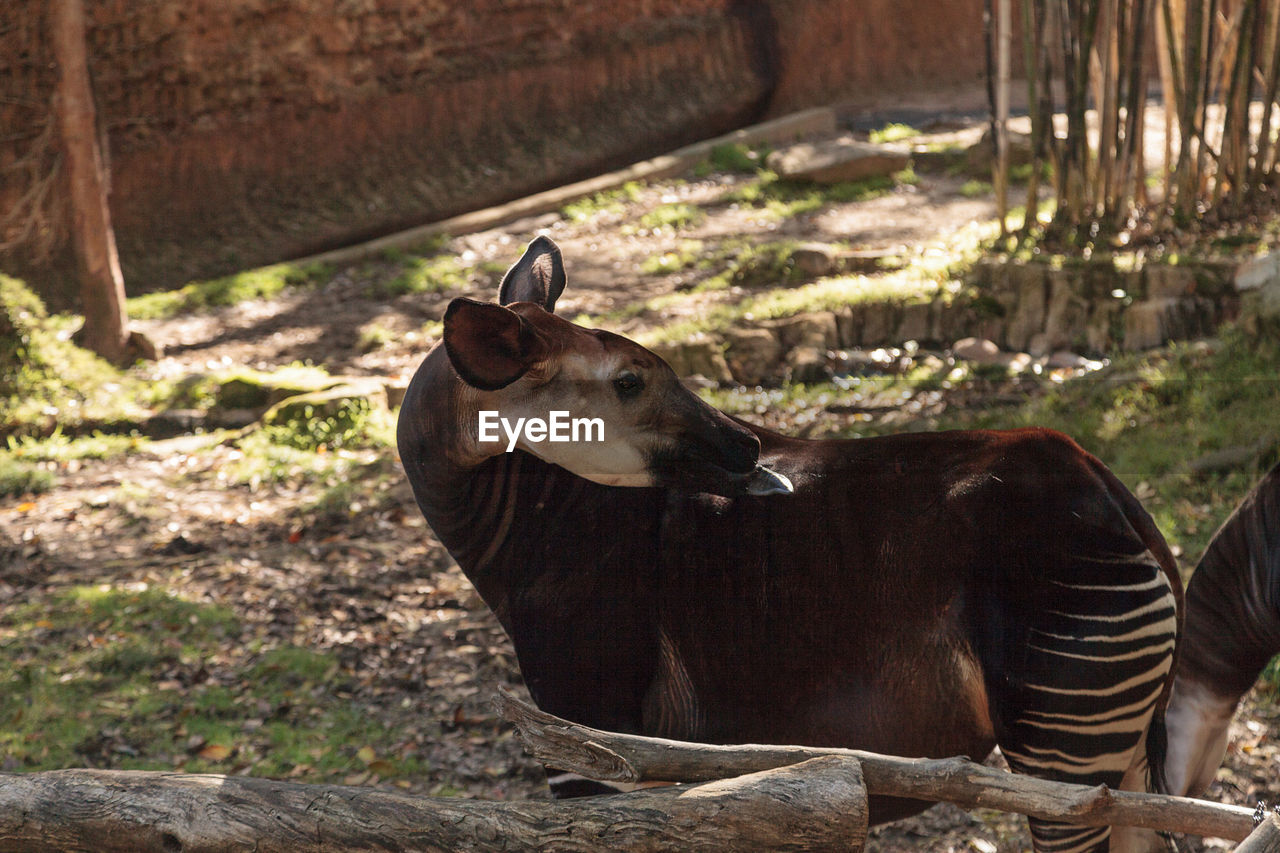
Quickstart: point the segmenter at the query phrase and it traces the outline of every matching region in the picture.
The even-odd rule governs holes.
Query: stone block
[[[666,361],[680,378],[701,376],[715,383],[730,383],[734,378],[723,352],[722,346],[719,342],[704,338],[674,343],[655,344],[650,349]]]
[[[729,331],[727,335],[727,361],[734,380],[744,385],[758,385],[774,379],[780,374],[780,364],[784,350],[774,333],[770,330],[761,328],[744,328]]]
[[[867,303],[862,306],[863,310],[862,340],[858,344],[864,346],[877,346],[895,343],[893,339],[898,325],[898,304],[886,302]]]
[[[1081,278],[1061,271],[1055,271],[1049,278],[1050,289],[1042,338],[1038,339],[1038,351],[1032,349],[1033,355],[1044,355],[1054,350],[1070,348],[1077,345],[1085,336],[1090,305],[1080,292]]]
[[[784,349],[805,345],[827,349],[840,347],[840,338],[837,317],[833,312],[808,312],[777,320],[765,322],[762,326],[773,330]]]
[[[797,271],[808,277],[820,277],[833,275],[841,269],[840,251],[837,247],[827,243],[809,242],[797,246],[791,253],[791,259]]]
[[[917,342],[933,342],[940,339],[937,331],[936,314],[932,303],[924,302],[907,304],[903,306],[901,320],[898,326],[897,333],[898,342],[913,340]]]
[[[1146,289],[1145,294],[1148,299],[1169,298],[1179,298],[1194,294],[1197,286],[1196,272],[1188,268],[1163,264],[1153,264],[1144,269]]]
[[[1125,350],[1134,351],[1149,349],[1160,346],[1171,339],[1171,329],[1177,322],[1179,300],[1166,297],[1164,298],[1147,300],[1130,305],[1124,315],[1124,335],[1123,346]]]
[[[803,345],[795,348],[789,353],[786,360],[789,379],[794,382],[808,383],[825,381],[831,377],[832,373],[829,365],[826,351],[813,346]]]
[[[1007,309],[1004,340],[1010,349],[1025,350],[1033,337],[1043,330],[1046,321],[1047,307],[1046,279],[1047,271],[1043,265],[1037,264],[1011,265],[1008,276],[1008,287],[1005,291],[1006,299],[1000,299]]]

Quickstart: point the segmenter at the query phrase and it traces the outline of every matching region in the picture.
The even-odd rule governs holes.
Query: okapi
[[[1148,514],[1110,471],[1065,435],[1042,429],[947,432],[845,440],[801,441],[724,415],[687,390],[660,357],[617,334],[579,327],[552,313],[566,281],[559,249],[539,237],[502,279],[498,305],[458,297],[446,309],[442,342],[427,355],[407,391],[398,427],[399,452],[423,515],[510,635],[531,696],[547,712],[602,729],[713,743],[753,742],[851,747],[904,756],[986,756],[998,743],[1013,770],[1048,779],[1145,789],[1147,770],[1159,780],[1164,747],[1162,718],[1173,661],[1182,589],[1174,559]],[[480,411],[497,411],[514,421],[564,411],[603,419],[603,442],[571,444],[519,438],[515,449],[477,437]],[[1030,821],[1038,851],[1106,851],[1111,829]],[[882,823],[924,809],[928,803],[872,797],[871,820]]]
[[[1213,537],[1187,585],[1185,628],[1168,711],[1169,748],[1166,775],[1169,793],[1198,797],[1208,788],[1226,753],[1228,725],[1242,697],[1250,690],[1270,659],[1280,652],[1280,463],[1257,485]]]

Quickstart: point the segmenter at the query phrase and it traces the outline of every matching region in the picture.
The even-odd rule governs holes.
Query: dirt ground
[[[397,463],[370,451],[350,453],[350,466],[384,465],[389,475],[341,514],[298,513],[305,491],[291,482],[230,487],[218,477],[242,452],[192,435],[143,445],[141,451],[109,461],[71,462],[61,466],[56,490],[28,501],[0,502],[0,601],[55,584],[164,585],[193,600],[217,602],[238,612],[248,637],[271,638],[336,653],[343,664],[343,677],[331,696],[404,731],[404,747],[426,758],[432,770],[407,786],[413,791],[500,799],[545,797],[540,769],[495,719],[489,703],[497,685],[519,685],[514,655],[504,634],[419,515]],[[818,212],[781,221],[745,207],[710,203],[737,176],[719,175],[643,188],[637,199],[580,223],[555,214],[452,239],[444,249],[473,264],[509,265],[535,233],[549,233],[561,246],[570,273],[560,312],[602,314],[632,302],[688,288],[687,274],[651,275],[639,272],[641,262],[688,239],[711,246],[725,238],[843,241],[855,249],[893,250],[909,256],[931,251],[947,234],[994,215],[992,201],[961,193],[966,177],[922,172],[919,181],[868,201],[827,206]],[[308,360],[335,373],[409,378],[433,340],[428,330],[453,296],[495,297],[498,272],[476,274],[463,290],[372,299],[367,284],[387,272],[379,260],[337,271],[331,282],[315,289],[288,291],[279,298],[137,325],[167,348],[165,357],[149,369],[154,377],[175,377],[233,366],[265,369]],[[1021,819],[940,805],[913,819],[874,831],[869,851],[1017,851],[1028,847]],[[1229,760],[1209,798],[1249,804],[1276,786],[1273,706],[1251,700],[1234,725]],[[705,219],[679,231],[633,227],[643,211],[674,200],[705,206]],[[207,661],[209,678],[236,680],[236,658]],[[647,313],[622,321],[620,329],[633,333],[671,317]],[[383,344],[370,348],[366,332],[375,326],[387,332]],[[110,764],[113,743],[102,745],[103,761]],[[708,298],[733,299],[734,288]],[[898,412],[907,427],[917,413]]]

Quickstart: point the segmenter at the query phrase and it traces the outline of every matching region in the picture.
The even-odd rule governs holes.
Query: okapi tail
[[[1166,716],[1169,746],[1166,772],[1170,793],[1196,796],[1208,787],[1225,754],[1228,724],[1241,698],[1250,690],[1271,658],[1280,652],[1280,463],[1249,494],[1213,537],[1187,588],[1185,622],[1172,694]]]

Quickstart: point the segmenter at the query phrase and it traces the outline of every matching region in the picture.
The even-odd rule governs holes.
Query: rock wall
[[[1257,283],[1242,279],[1234,262],[1169,265],[1153,264],[1137,269],[1118,269],[1109,261],[1056,266],[1035,262],[982,261],[970,272],[963,293],[942,295],[931,301],[876,301],[738,325],[721,338],[703,338],[654,348],[683,376],[699,375],[718,383],[768,385],[786,381],[820,381],[862,363],[868,349],[918,346],[944,350],[967,338],[983,342],[998,362],[1030,364],[1033,359],[1060,359],[1068,353],[1093,357],[1154,348],[1167,343],[1212,334],[1223,321],[1239,319],[1251,331],[1280,329],[1280,253],[1255,262]]]
[[[982,67],[980,2],[925,0],[903,5],[881,0],[614,0],[610,3],[552,0],[88,0],[92,74],[112,171],[112,207],[126,280],[133,292],[321,250],[526,194],[762,118],[825,102],[979,78]],[[39,170],[6,168],[31,158],[46,124],[55,76],[43,41],[45,0],[9,0],[15,25],[0,31],[0,211],[24,197]],[[0,259],[58,302],[58,270],[66,268],[65,239],[51,262],[20,251]],[[47,234],[61,239],[66,215],[46,198]]]

